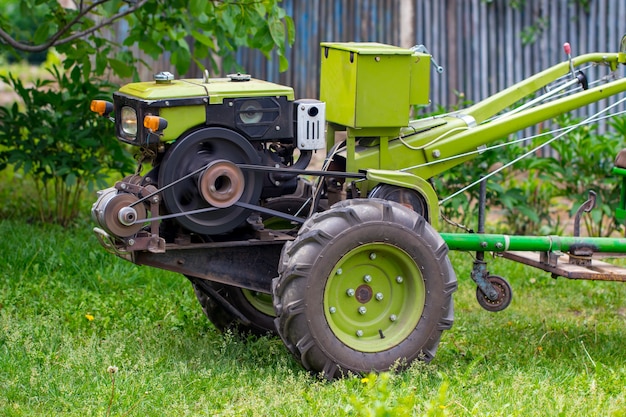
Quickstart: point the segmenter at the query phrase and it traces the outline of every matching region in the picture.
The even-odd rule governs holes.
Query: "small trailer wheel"
[[[478,302],[481,307],[488,311],[493,312],[501,311],[508,307],[512,299],[512,289],[509,283],[502,277],[495,275],[491,275],[486,278],[489,283],[494,287],[498,294],[498,297],[494,300],[489,299],[478,286],[476,290],[476,297]]]

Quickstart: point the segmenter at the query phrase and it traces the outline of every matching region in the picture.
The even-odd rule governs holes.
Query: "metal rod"
[[[588,247],[595,252],[618,253],[626,253],[626,238],[571,237],[567,236],[524,236],[488,234],[442,233],[441,236],[451,250],[470,251],[488,251],[493,252],[516,251],[561,251],[566,252],[574,248],[582,246]]]

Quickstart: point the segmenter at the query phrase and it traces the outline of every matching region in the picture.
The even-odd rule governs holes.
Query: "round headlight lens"
[[[123,106],[121,110],[121,128],[124,134],[132,137],[136,137],[137,133],[137,115],[135,109],[127,106]]]

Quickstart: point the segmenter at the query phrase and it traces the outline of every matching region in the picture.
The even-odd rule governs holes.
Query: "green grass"
[[[302,370],[277,338],[244,339],[235,335],[218,333],[204,317],[189,284],[182,276],[125,262],[104,252],[98,245],[87,222],[76,228],[34,225],[21,221],[0,219],[0,415],[5,416],[186,416],[327,416],[334,415],[571,416],[626,416],[626,353],[624,349],[626,312],[624,284],[552,280],[547,274],[499,259],[489,265],[492,272],[509,278],[516,295],[509,309],[496,314],[483,311],[474,300],[475,287],[469,278],[470,256],[452,254],[460,286],[455,298],[456,320],[453,329],[444,334],[436,359],[428,365],[419,363],[402,372],[364,378],[352,377],[329,384]],[[116,373],[107,372],[114,365]]]

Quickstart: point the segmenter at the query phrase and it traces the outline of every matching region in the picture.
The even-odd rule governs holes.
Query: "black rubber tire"
[[[287,243],[283,249],[279,267],[279,277],[273,280],[272,288],[276,313],[276,327],[285,344],[304,367],[313,373],[321,373],[328,379],[339,378],[348,372],[359,373],[404,368],[414,360],[431,361],[435,355],[443,330],[449,329],[453,322],[453,293],[457,287],[456,276],[447,255],[448,247],[440,236],[418,213],[396,203],[378,199],[356,199],[339,202],[329,210],[311,217],[302,227],[296,239]],[[404,251],[421,271],[425,294],[423,309],[415,328],[409,328],[410,334],[394,346],[380,351],[359,351],[342,342],[333,331],[325,315],[324,292],[331,273],[344,254],[372,242],[376,244],[384,243]],[[415,305],[402,305],[411,310]]]
[[[480,306],[486,310],[492,312],[498,312],[507,308],[512,301],[513,293],[511,286],[503,277],[496,275],[491,275],[486,278],[489,282],[494,287],[498,294],[498,298],[495,300],[490,300],[482,291],[478,286],[476,290],[476,297]]]
[[[246,324],[226,309],[225,309],[221,303],[205,292],[192,280],[192,284],[197,298],[202,308],[204,313],[209,320],[219,331],[224,332],[230,330],[240,333],[249,333],[259,336],[276,333],[274,322],[275,317],[259,310],[250,302],[244,293],[243,289],[236,287],[209,281],[203,281],[209,286],[218,293],[244,316],[250,323]]]

